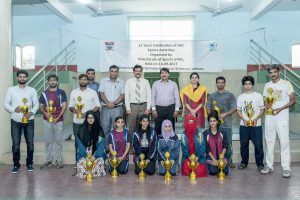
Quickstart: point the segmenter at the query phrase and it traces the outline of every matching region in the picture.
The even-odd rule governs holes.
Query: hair
[[[216,79],[216,84],[218,80],[223,80],[225,84],[226,80],[223,76],[218,76]]]
[[[85,78],[88,79],[88,76],[85,74],[80,74],[79,77],[79,79]]]
[[[58,77],[54,74],[50,74],[52,75],[49,75],[47,78],[48,83],[50,79],[53,78],[57,80],[55,81],[58,81]]]
[[[123,116],[119,116],[115,118],[115,124],[119,119],[123,119],[124,120]]]
[[[269,73],[270,71],[271,70],[276,69],[279,73],[280,69],[280,65],[276,64],[272,64],[274,65],[269,65],[267,69],[268,71]]]
[[[213,110],[208,114],[207,120],[208,118],[208,122],[209,122],[211,118],[215,118],[218,122],[217,128],[219,128],[220,124],[220,121],[217,111]]]
[[[133,71],[136,71],[134,70],[140,68],[143,72],[143,69],[141,65],[136,65],[133,67]]]
[[[245,76],[244,76],[242,80],[242,85],[244,85],[246,81],[250,81],[252,84],[253,86],[255,83],[255,81],[253,77],[249,75]]]
[[[147,132],[146,133],[146,137],[149,143],[150,143],[150,137],[151,133],[150,120],[149,116],[145,114],[144,114],[140,116],[139,119],[139,124],[138,122],[137,130],[136,130],[141,140],[143,133]],[[143,119],[148,119],[149,123],[147,129],[145,130],[142,129],[142,125],[140,124]]]
[[[21,74],[27,75],[25,76],[28,77],[28,72],[22,69],[18,71],[17,71],[16,75],[17,77]]]
[[[199,74],[196,72],[194,72],[190,74],[190,80],[194,74],[195,75],[198,77],[199,80]]]
[[[119,67],[115,65],[111,65],[109,68],[109,72],[111,69],[117,69],[117,71],[119,71]]]
[[[160,73],[161,75],[162,71],[167,72],[169,75],[169,69],[167,68],[162,68],[160,69]]]
[[[95,69],[91,68],[88,68],[86,71],[86,73],[90,72],[94,72],[95,74]]]

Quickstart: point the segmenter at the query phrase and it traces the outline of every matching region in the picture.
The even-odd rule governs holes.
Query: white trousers
[[[291,157],[290,152],[289,130],[289,123],[288,119],[283,121],[284,120],[279,120],[274,117],[276,116],[270,116],[266,115],[265,120],[265,135],[267,151],[266,152],[266,163],[269,168],[273,169],[274,157],[274,149],[276,138],[276,132],[277,134],[279,139],[281,156],[281,165],[283,170],[290,170]]]

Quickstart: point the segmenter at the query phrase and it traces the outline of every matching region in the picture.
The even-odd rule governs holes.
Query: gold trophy
[[[198,163],[197,163],[195,154],[192,154],[189,159],[190,159],[190,162],[188,162],[188,166],[192,171],[189,176],[189,178],[191,182],[195,182],[197,178],[195,171],[196,166],[197,168]]]
[[[254,121],[252,119],[255,114],[255,112],[253,108],[252,102],[251,100],[248,104],[246,101],[244,102],[245,106],[244,112],[245,112],[248,118],[247,122],[246,122],[248,127],[253,127],[254,125]]]
[[[78,96],[77,99],[78,102],[75,104],[75,108],[80,111],[80,112],[76,114],[76,117],[77,119],[81,119],[83,116],[82,110],[84,106],[84,104],[82,102],[82,97],[80,96]]]
[[[170,156],[170,154],[171,153],[167,152],[165,154],[166,159],[164,161],[162,160],[161,162],[162,166],[166,169],[166,173],[164,177],[164,179],[167,183],[168,182],[172,180],[172,176],[170,172],[170,170],[174,164],[174,160],[169,160]]]
[[[115,152],[114,150],[112,153],[113,158],[109,160],[110,165],[114,168],[113,169],[111,173],[112,178],[115,179],[118,177],[118,173],[116,169],[119,164],[119,160],[116,158],[117,154],[116,150]]]
[[[220,156],[217,167],[221,170],[220,171],[218,175],[218,179],[223,180],[225,180],[225,173],[223,171],[226,165],[226,163],[224,161],[224,155],[222,154],[220,154]]]
[[[52,105],[54,105],[54,101],[53,100],[49,100],[49,107],[46,108],[46,109],[50,116],[49,115],[48,121],[49,123],[53,123],[54,122],[54,118],[53,115],[56,110],[56,108]]]
[[[144,180],[146,176],[145,175],[144,169],[146,168],[147,164],[145,160],[144,161],[145,156],[142,152],[139,156],[140,160],[137,164],[138,166],[141,170],[138,175],[138,176],[140,180]]]
[[[217,105],[217,101],[213,100],[215,101],[212,101],[213,106],[213,110],[215,110],[218,114],[219,118],[220,117],[221,111],[221,107],[218,107]],[[220,119],[220,123],[223,124],[224,123],[224,119]]]
[[[25,105],[21,106],[21,111],[23,115],[21,122],[21,123],[26,124],[30,121],[29,120],[25,115],[28,113],[29,109],[29,107],[25,104],[28,102],[27,98],[23,98],[22,101],[24,104]]]
[[[94,178],[92,172],[94,166],[93,166],[94,164],[92,160],[92,151],[90,150],[87,151],[86,164],[86,169],[87,173],[86,180],[88,182],[92,182]]]
[[[273,115],[274,113],[274,111],[272,107],[272,103],[273,105],[276,100],[276,98],[277,97],[273,96],[273,90],[270,86],[267,90],[267,94],[268,93],[266,97],[265,96],[265,100],[270,107],[270,108],[267,109],[266,112],[267,115]]]

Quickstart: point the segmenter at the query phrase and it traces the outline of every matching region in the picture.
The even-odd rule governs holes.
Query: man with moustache
[[[69,109],[73,114],[73,133],[75,137],[75,150],[76,154],[75,155],[75,160],[77,157],[77,136],[80,125],[83,124],[85,117],[85,113],[90,110],[94,111],[95,112],[99,111],[100,107],[100,104],[97,93],[93,90],[87,87],[88,83],[88,78],[86,74],[80,74],[79,77],[79,88],[72,90],[70,97],[69,108]],[[77,109],[77,108],[76,104],[81,103],[79,102],[83,103],[83,107],[82,110]],[[77,115],[82,112],[82,117],[78,120]],[[79,100],[80,96],[82,100],[80,102]]]
[[[163,121],[167,119],[171,121],[174,129],[175,131],[175,118],[178,117],[179,113],[180,103],[179,93],[177,84],[173,81],[169,80],[169,69],[167,68],[162,68],[160,71],[160,75],[161,79],[154,82],[152,88],[151,100],[152,110],[152,115],[155,120],[155,130],[158,135],[162,134],[161,133],[161,126]]]
[[[63,123],[64,119],[63,116],[66,110],[67,106],[67,99],[65,91],[59,88],[58,87],[58,77],[54,74],[50,74],[47,78],[49,86],[49,89],[45,90],[41,95],[39,99],[40,106],[40,110],[43,114],[43,127],[45,139],[46,152],[46,156],[45,163],[39,169],[50,168],[52,165],[52,149],[55,144],[55,159],[54,166],[59,169],[63,168],[62,161],[62,148],[63,150],[62,141],[62,137]],[[54,121],[50,122],[48,121],[51,116],[47,111],[50,105],[49,104],[50,100],[54,101],[53,106],[55,110],[53,114]]]
[[[28,72],[24,70],[20,70],[16,73],[17,77],[18,85],[9,87],[6,93],[5,100],[5,108],[11,115],[11,130],[12,144],[13,164],[13,168],[11,173],[15,174],[19,172],[20,166],[20,145],[22,130],[24,131],[24,135],[27,147],[27,157],[26,161],[27,171],[31,172],[34,170],[33,165],[34,143],[33,141],[34,137],[34,115],[37,111],[39,107],[38,99],[36,90],[26,85],[28,78]],[[25,105],[25,103],[28,107],[28,112],[23,114],[21,108]],[[28,123],[24,121],[22,122],[23,117],[29,119]]]
[[[280,67],[279,65],[272,65],[268,67],[268,73],[271,81],[265,84],[263,95],[265,97],[267,97],[269,92],[274,98],[275,96],[275,101],[272,105],[267,102],[265,98],[265,105],[266,109],[272,108],[274,110],[272,115],[266,114],[265,117],[265,128],[266,152],[266,166],[262,171],[261,169],[261,174],[268,174],[273,172],[274,154],[274,149],[276,138],[277,133],[280,145],[281,161],[281,166],[283,170],[282,176],[285,178],[291,178],[291,170],[290,166],[291,160],[290,150],[289,133],[289,108],[295,104],[296,100],[294,90],[292,85],[289,81],[280,79],[279,75]]]
[[[86,74],[88,78],[88,87],[93,90],[98,94],[99,87],[100,85],[99,83],[95,81],[95,69],[91,68],[89,68],[86,70]],[[100,122],[100,109],[97,113],[96,111],[97,118],[98,116],[99,124]],[[99,100],[100,102],[100,99]]]

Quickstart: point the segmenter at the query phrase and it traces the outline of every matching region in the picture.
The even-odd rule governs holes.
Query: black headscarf
[[[81,142],[82,142],[84,146],[88,147],[92,147],[90,146],[93,145],[92,153],[94,154],[95,150],[96,150],[96,146],[98,142],[99,136],[102,137],[104,137],[104,133],[102,128],[99,123],[98,117],[97,116],[92,110],[86,112],[84,123],[80,126],[78,133],[78,137]],[[87,120],[87,119],[89,115],[92,115],[94,118],[94,122],[93,124],[89,124]]]

